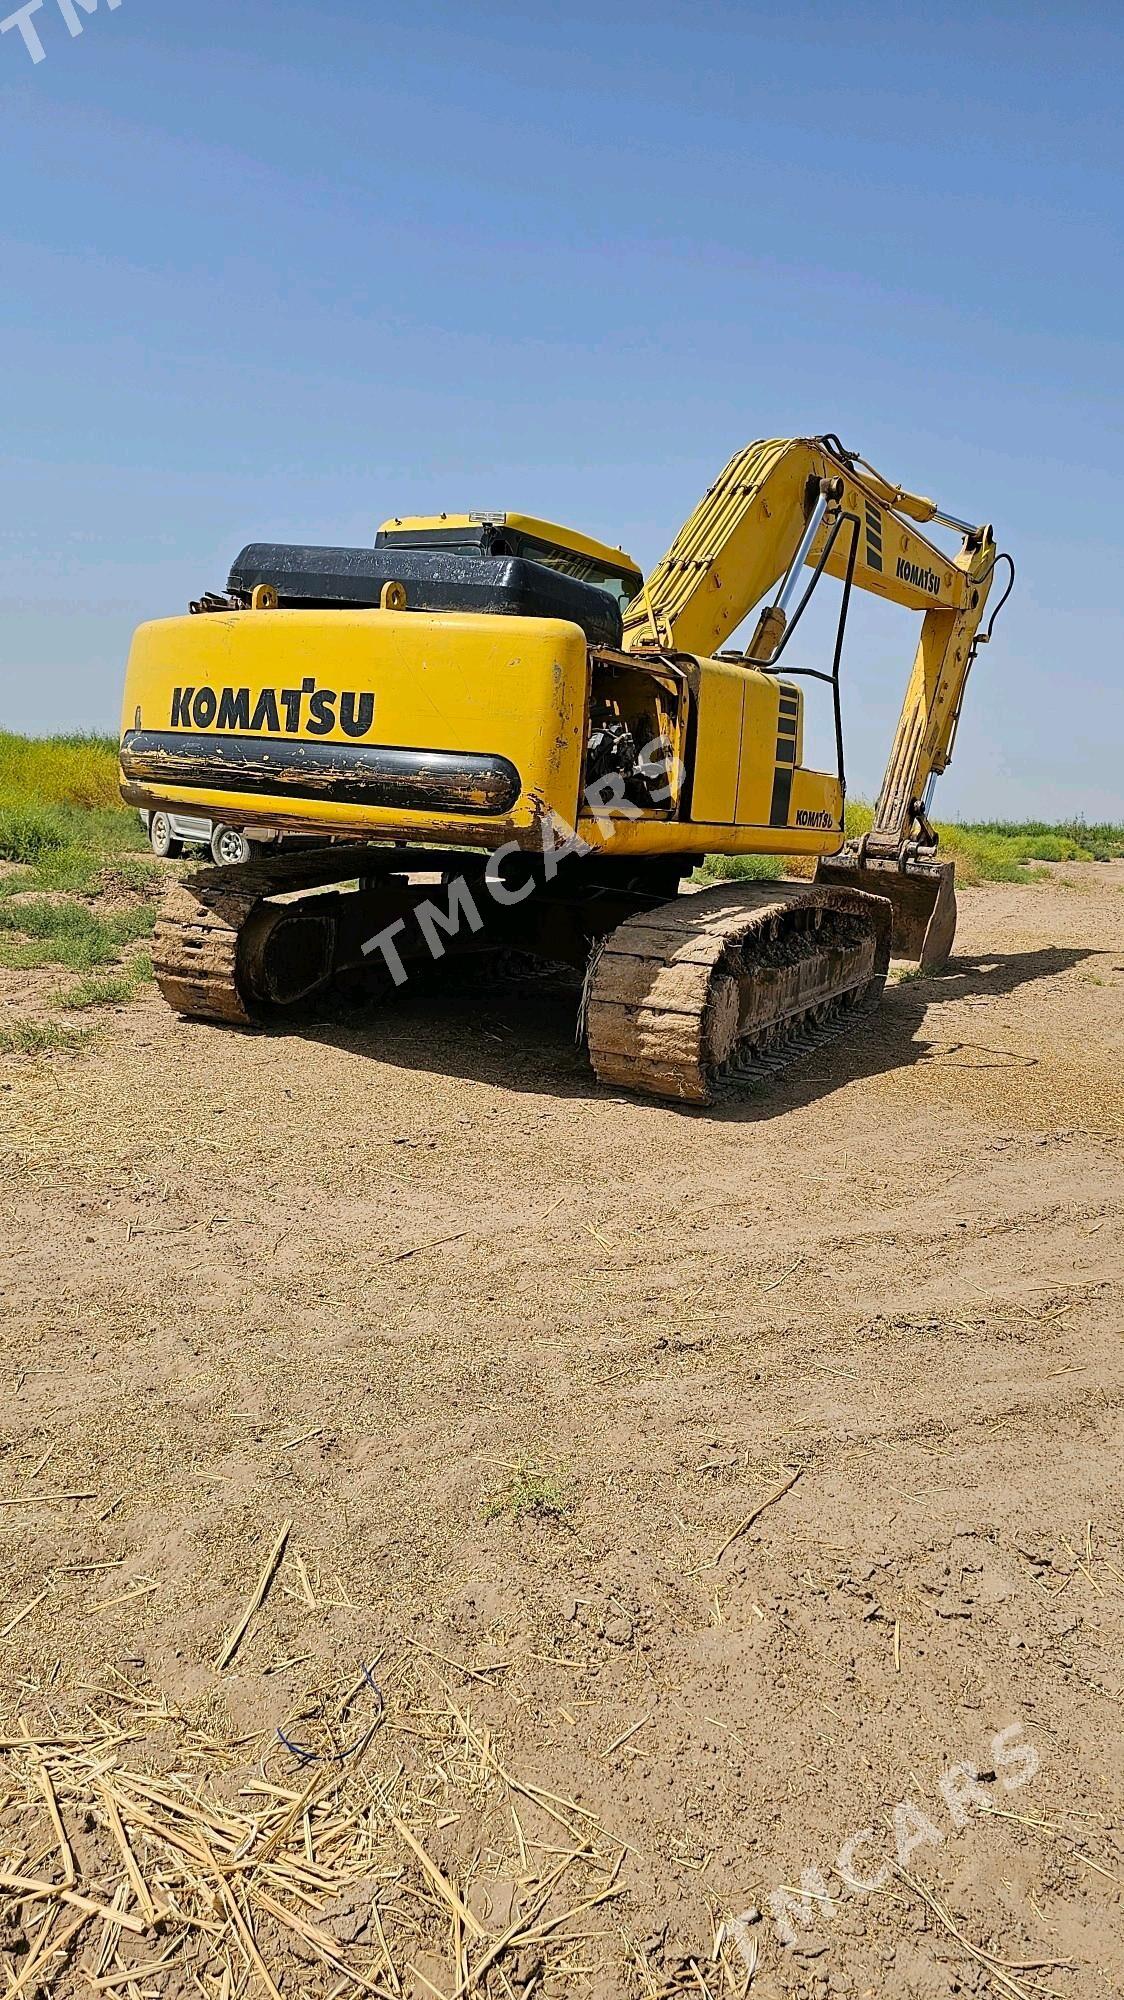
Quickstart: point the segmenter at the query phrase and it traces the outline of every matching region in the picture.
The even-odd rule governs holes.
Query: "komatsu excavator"
[[[387,521],[370,550],[252,545],[237,559],[225,590],[136,632],[127,672],[119,762],[124,800],[145,811],[191,808],[281,847],[260,859],[175,880],[155,936],[154,967],[165,1000],[181,1014],[241,1025],[274,1022],[335,984],[401,985],[415,962],[448,952],[527,952],[583,971],[582,1029],[598,1077],[661,1098],[702,1104],[878,1003],[893,953],[935,971],[948,960],[956,925],[952,863],[940,860],[929,814],[934,782],[949,762],[971,666],[1014,582],[991,533],[890,482],[830,436],[758,442],[737,453],[647,580],[624,552],[545,521],[503,511]],[[848,610],[855,585],[922,614],[920,640],[870,832],[847,844],[840,674]],[[730,882],[680,893],[704,855],[811,857],[815,880]],[[796,665],[791,642],[823,577],[842,583],[833,655],[828,665]],[[804,681],[825,684],[833,707],[836,769],[804,765]],[[932,521],[960,534],[949,555],[918,531]],[[986,631],[980,627],[1001,564],[1010,574]],[[728,644],[756,608],[745,650]]]

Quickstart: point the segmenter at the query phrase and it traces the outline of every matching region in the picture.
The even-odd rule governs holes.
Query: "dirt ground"
[[[613,1864],[564,1961],[540,1948],[464,1979],[464,1952],[432,1926],[378,1993],[697,1993],[936,2000],[963,1993],[1106,2000],[1124,1993],[1124,1465],[1124,864],[1060,868],[1051,885],[963,890],[957,955],[944,977],[896,981],[878,1017],[739,1102],[706,1114],[621,1099],[594,1083],[573,1043],[571,999],[559,988],[409,992],[385,1010],[260,1036],[175,1021],[154,998],[114,1015],[89,1049],[0,1065],[0,1728],[67,1742],[129,1703],[225,1743],[229,1784],[265,1769],[296,1799],[308,1767],[274,1755],[364,1668],[470,1721],[486,1767],[518,1779],[519,1836],[390,1702],[371,1755],[404,1784],[426,1763],[426,1852],[488,1938],[503,1932],[523,1833],[545,1853],[564,1820]],[[51,1872],[52,1836],[42,1795],[35,1824],[0,1756],[0,1865]],[[105,1974],[99,1993],[220,1995],[202,1960],[193,1973]],[[229,1667],[214,1663],[284,1523],[292,1527],[276,1576]],[[27,1992],[28,1904],[10,1913],[11,1990]],[[277,1978],[283,1994],[359,1990],[300,1964]],[[47,1991],[88,1994],[96,1974],[61,1956]],[[815,1869],[805,1926],[770,1899]],[[966,1806],[947,1770],[964,1763],[979,1774]],[[398,1887],[433,1872],[402,1848]],[[247,1992],[267,1992],[247,1946]]]

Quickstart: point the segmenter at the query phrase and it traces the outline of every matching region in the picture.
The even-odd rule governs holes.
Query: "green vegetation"
[[[105,917],[84,904],[69,900],[8,899],[0,905],[0,932],[18,935],[24,942],[13,945],[0,938],[0,963],[24,969],[48,965],[64,966],[79,970],[115,963],[129,944],[152,935],[156,910],[144,905]]]
[[[0,759],[0,859],[28,866],[50,866],[54,857],[78,852],[104,862],[122,855],[142,853],[148,846],[139,817],[121,808],[115,810],[104,808],[87,809],[61,803],[44,804],[22,797],[12,790]]]
[[[1100,862],[1124,857],[1124,824],[1087,823],[1081,818],[1055,825],[1038,822],[936,823],[942,856],[956,861],[959,881],[967,885],[987,881],[1026,883],[1054,879],[1049,869],[1033,863]],[[788,874],[811,872],[809,865],[769,856],[710,856],[703,864],[699,879],[769,880]],[[853,837],[869,829],[872,819],[872,807],[858,800],[846,808],[847,833]]]
[[[149,853],[139,817],[123,807],[118,797],[116,746],[112,739],[78,736],[31,740],[0,732],[0,863],[10,864],[0,872],[0,967],[24,971],[57,966],[86,976],[57,997],[57,1004],[68,1011],[120,1004],[134,997],[151,976],[150,960],[133,948],[153,933],[162,870]],[[6,1029],[0,1039],[3,1052],[39,1054],[80,1045],[87,1031],[28,1020]]]
[[[0,1027],[0,1053],[38,1055],[76,1049],[88,1039],[88,1031],[71,1029],[50,1022],[22,1021],[10,1026]]]
[[[517,1522],[523,1518],[569,1520],[574,1515],[576,1500],[559,1479],[520,1460],[515,1464],[504,1487],[484,1498],[483,1513],[486,1523],[503,1516]]]
[[[114,738],[78,735],[31,739],[0,731],[0,798],[7,794],[43,806],[75,807],[87,811],[105,810],[119,814],[121,810],[117,785],[117,746]]]
[[[707,856],[695,876],[699,881],[735,880],[739,881],[776,880],[794,871],[788,858],[768,855],[718,855]]]
[[[1036,821],[1024,822],[988,822],[976,823],[963,829],[978,837],[1012,841],[1025,851],[1026,857],[1049,861],[1102,861],[1124,858],[1124,825],[1104,822],[1090,823],[1078,817],[1069,821],[1053,824]]]
[[[1079,820],[1050,827],[1040,823],[985,823],[940,825],[938,829],[943,850],[956,861],[962,881],[1039,881],[1053,879],[1048,868],[1031,866],[1035,863],[1102,862],[1124,856],[1124,825],[1099,824],[1090,826]]]
[[[140,820],[121,805],[117,791],[116,747],[110,739],[94,738],[27,739],[0,732],[0,859],[31,871],[27,874],[0,878],[1,896],[35,892],[96,895],[110,871],[135,870],[147,844]]]
[[[141,953],[132,958],[121,973],[94,974],[80,981],[59,996],[59,1005],[66,1011],[82,1011],[93,1008],[129,1004],[152,978],[152,964],[149,955]]]

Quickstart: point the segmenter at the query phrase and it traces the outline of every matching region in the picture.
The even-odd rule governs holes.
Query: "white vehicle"
[[[243,863],[250,858],[251,845],[247,835],[240,830],[203,818],[160,810],[153,812],[142,812],[140,816],[148,834],[153,853],[160,859],[179,858],[187,846],[208,847],[216,864],[227,866]],[[259,837],[267,844],[276,844],[279,836],[269,831]]]

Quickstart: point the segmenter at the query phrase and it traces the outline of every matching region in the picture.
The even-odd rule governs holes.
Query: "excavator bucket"
[[[892,958],[916,961],[925,974],[940,972],[948,962],[956,932],[955,866],[951,861],[913,860],[903,862],[881,857],[862,858],[853,850],[844,849],[839,855],[822,857],[817,864],[816,881],[828,886],[844,886],[884,898],[893,906]]]

